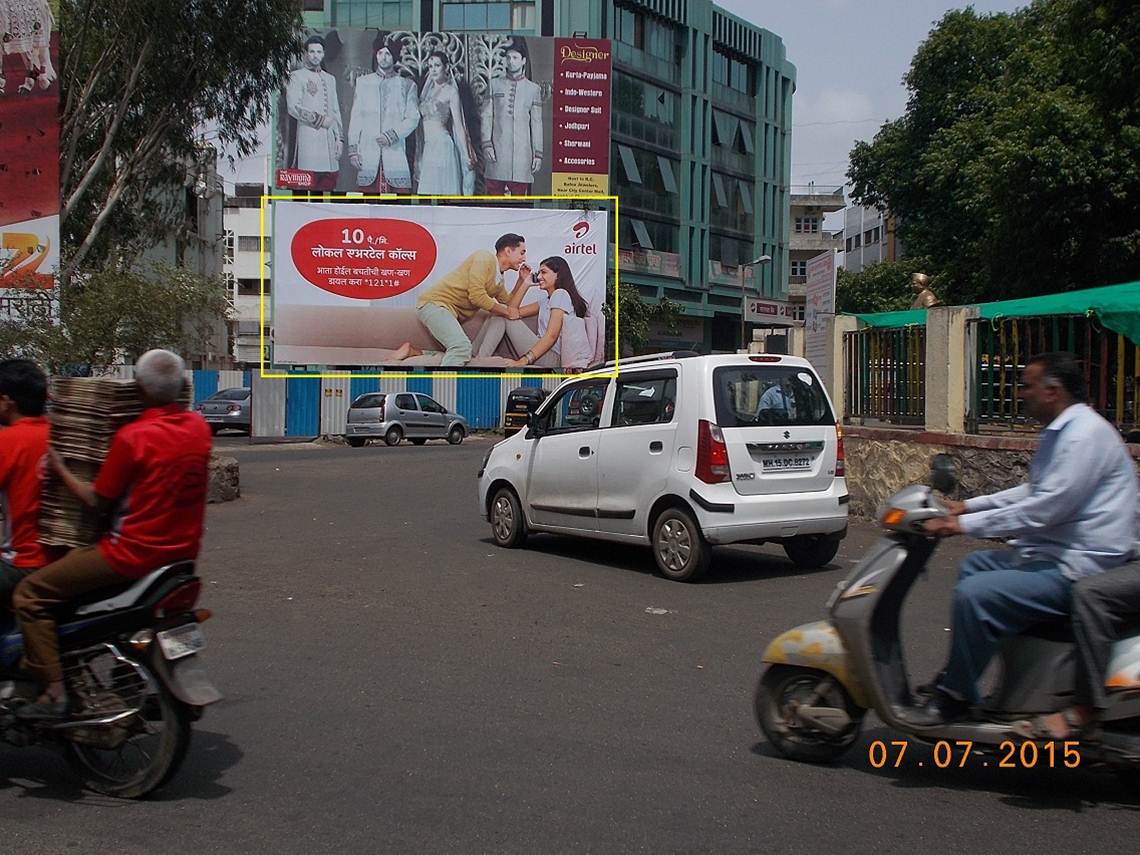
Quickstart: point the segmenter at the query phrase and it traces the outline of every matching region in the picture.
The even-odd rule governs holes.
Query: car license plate
[[[776,457],[762,457],[763,472],[782,472],[811,470],[812,458],[808,456],[780,456]]]
[[[174,660],[197,653],[206,646],[205,638],[197,624],[186,624],[175,628],[157,633],[159,644],[166,659]]]

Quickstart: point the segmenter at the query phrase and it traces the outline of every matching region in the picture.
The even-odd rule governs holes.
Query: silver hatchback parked
[[[460,444],[469,432],[467,420],[459,414],[450,412],[426,394],[407,391],[396,393],[375,392],[362,394],[353,400],[348,411],[345,438],[349,446],[362,447],[369,438],[382,438],[389,447],[397,445],[406,438],[416,445],[422,445],[429,439],[445,439],[452,445]]]

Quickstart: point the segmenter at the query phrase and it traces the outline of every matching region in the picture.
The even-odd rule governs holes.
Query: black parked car
[[[510,436],[526,426],[529,413],[533,412],[546,398],[550,394],[547,390],[540,387],[523,386],[515,388],[508,394],[503,421],[503,428],[505,436]]]

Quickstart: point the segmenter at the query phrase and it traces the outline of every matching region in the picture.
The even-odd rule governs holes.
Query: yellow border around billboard
[[[266,372],[265,359],[265,237],[265,220],[267,203],[277,201],[302,202],[326,202],[335,200],[362,201],[374,200],[388,202],[407,200],[462,201],[552,201],[565,202],[584,201],[613,203],[614,315],[613,334],[614,370],[607,373],[589,372],[592,377],[617,377],[620,364],[619,330],[620,324],[620,273],[618,235],[620,201],[618,195],[588,196],[466,196],[374,195],[327,194],[322,197],[308,200],[290,195],[261,195],[259,249],[260,379],[319,378],[323,379],[370,378],[408,379],[413,378],[436,377],[447,379],[475,379],[498,380],[505,378],[523,378],[566,379],[582,377],[584,374],[480,372],[476,373],[448,372],[433,370],[414,372],[386,371],[375,373],[342,372],[328,373]]]

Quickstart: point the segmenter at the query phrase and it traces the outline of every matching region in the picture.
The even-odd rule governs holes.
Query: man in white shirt
[[[937,537],[964,534],[979,538],[1014,538],[1015,549],[976,551],[962,562],[952,605],[952,636],[949,660],[928,703],[907,713],[907,719],[920,726],[935,726],[966,715],[979,700],[977,681],[1003,638],[1020,633],[1032,625],[1070,616],[1073,582],[1125,564],[1137,546],[1137,512],[1140,496],[1135,466],[1116,429],[1084,403],[1083,373],[1072,354],[1048,353],[1030,359],[1023,373],[1021,394],[1027,414],[1046,425],[1030,465],[1028,482],[1008,490],[962,502],[947,501],[951,516],[925,522],[926,532]]]
[[[350,116],[348,136],[350,162],[357,171],[357,185],[365,194],[410,193],[412,181],[405,145],[408,137],[415,132],[420,120],[420,114],[415,86],[412,80],[401,75],[397,68],[402,49],[401,41],[381,32],[373,42],[372,73],[357,78]]]
[[[314,173],[313,191],[327,191],[335,188],[339,170],[339,163],[343,150],[343,131],[335,78],[322,68],[326,45],[320,36],[314,35],[306,39],[304,65],[289,74],[286,90],[287,113],[297,121],[295,168]]]

